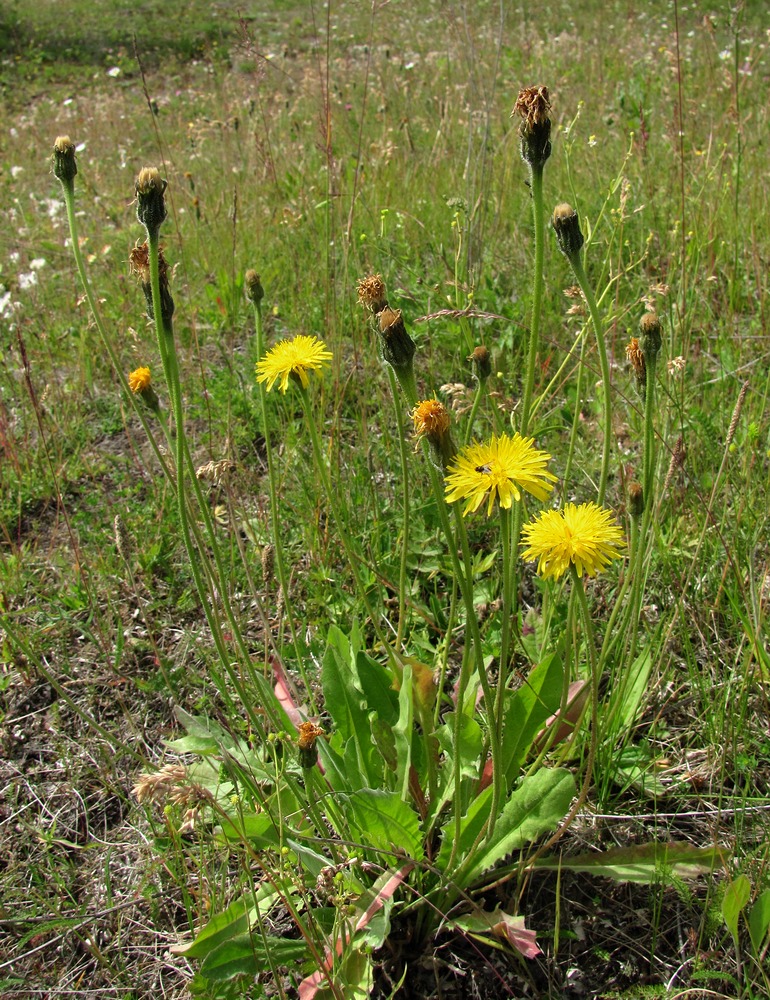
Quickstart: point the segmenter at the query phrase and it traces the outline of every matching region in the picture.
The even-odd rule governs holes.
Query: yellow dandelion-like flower
[[[266,388],[269,392],[280,378],[280,390],[285,393],[289,382],[289,378],[293,376],[299,380],[303,388],[307,388],[309,381],[307,372],[321,369],[332,357],[325,344],[314,336],[299,335],[290,340],[285,340],[274,346],[256,366],[257,383],[266,382]]]
[[[440,440],[449,431],[450,421],[450,415],[443,403],[434,398],[420,402],[412,411],[412,417],[416,434],[420,436],[424,436],[431,440]]]
[[[538,560],[537,572],[544,577],[561,577],[573,563],[578,573],[594,576],[622,554],[625,543],[621,529],[614,522],[612,512],[591,502],[578,505],[567,503],[563,510],[552,510],[541,513],[538,518],[523,527],[521,546],[527,546],[521,557],[526,560]]]
[[[495,498],[502,508],[510,509],[513,500],[520,501],[522,489],[543,501],[552,490],[556,477],[545,469],[550,455],[535,448],[532,440],[517,433],[512,437],[505,435],[493,436],[489,442],[471,444],[460,452],[445,478],[447,503],[462,499],[468,500],[463,515],[476,511],[486,497],[488,501],[487,514],[491,515]]]
[[[149,367],[139,367],[128,375],[127,381],[130,389],[134,393],[142,393],[149,389],[151,382],[151,373]]]

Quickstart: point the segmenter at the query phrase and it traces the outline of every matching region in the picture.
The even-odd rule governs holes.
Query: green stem
[[[604,429],[601,471],[598,492],[598,505],[603,506],[608,481],[612,434],[612,420],[610,386],[610,374],[603,327],[593,289],[588,281],[579,252],[567,256],[587,304],[596,336],[603,387],[603,425]]]
[[[399,602],[396,641],[396,650],[400,654],[402,650],[406,622],[407,578],[410,532],[410,491],[409,468],[406,445],[403,413],[398,398],[396,378],[392,368],[388,365],[388,373],[395,405],[402,479],[402,533],[399,572],[398,598]]]
[[[510,648],[511,620],[516,611],[514,593],[515,569],[515,553],[511,548],[512,534],[511,528],[513,519],[512,510],[500,507],[501,548],[502,552],[502,594],[500,650],[497,688],[494,715],[495,723],[495,740],[502,745],[504,712]]]
[[[534,388],[534,382],[541,318],[544,280],[543,276],[545,232],[545,213],[543,199],[543,167],[530,166],[530,174],[534,229],[534,259],[533,292],[528,354],[521,413],[520,433],[524,436],[528,434],[531,404]]]
[[[570,567],[571,577],[583,620],[585,644],[589,661],[591,690],[591,718],[592,726],[588,757],[581,797],[584,801],[591,781],[598,741],[599,668],[596,647],[595,636],[582,579],[578,573],[576,567],[571,562]]]
[[[277,574],[283,597],[283,603],[295,653],[295,659],[301,674],[305,688],[305,692],[311,703],[311,710],[314,714],[318,711],[314,693],[315,685],[310,683],[305,671],[304,664],[305,658],[302,654],[294,619],[293,606],[284,554],[283,535],[279,514],[279,505],[270,435],[268,410],[264,383],[257,383],[262,419],[268,475],[268,486],[270,502],[270,519]],[[265,349],[261,307],[261,302],[255,302],[254,308],[257,361],[262,359]]]

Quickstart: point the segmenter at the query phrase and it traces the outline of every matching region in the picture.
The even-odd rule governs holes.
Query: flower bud
[[[642,516],[645,506],[643,489],[640,483],[634,481],[629,484],[628,491],[628,507],[631,517],[637,520]]]
[[[473,352],[468,358],[471,362],[474,377],[480,382],[485,381],[491,374],[492,370],[491,359],[489,351],[485,346],[481,345],[475,348]]]
[[[577,212],[568,203],[563,203],[556,206],[552,216],[552,225],[555,232],[559,249],[569,258],[573,257],[578,254],[584,243],[584,238],[579,223]]]
[[[164,194],[168,183],[161,178],[159,171],[155,168],[144,167],[140,172],[135,183],[135,188],[137,199],[137,219],[147,229],[148,237],[156,238],[160,227],[166,217],[166,212]]]
[[[59,136],[55,141],[53,149],[53,173],[64,184],[71,184],[77,174],[77,167],[75,157],[75,146],[68,136]]]
[[[413,367],[412,360],[417,348],[405,328],[400,310],[393,310],[386,305],[378,314],[379,336],[383,359],[392,366],[399,380],[403,385],[403,378],[411,376],[413,381]]]
[[[246,294],[250,301],[257,307],[264,297],[264,290],[260,280],[259,274],[253,269],[248,269],[245,274],[244,279]]]
[[[641,350],[647,361],[654,361],[662,345],[661,324],[656,313],[652,312],[648,312],[642,316],[640,323],[640,334]]]

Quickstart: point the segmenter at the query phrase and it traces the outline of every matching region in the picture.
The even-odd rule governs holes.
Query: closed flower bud
[[[643,489],[640,483],[636,482],[630,482],[628,489],[628,506],[629,512],[636,521],[642,516],[645,504],[644,499]]]
[[[75,146],[68,136],[60,136],[55,140],[53,154],[53,173],[64,184],[71,184],[77,174],[77,167],[75,157]]]
[[[416,347],[405,328],[400,310],[393,310],[387,306],[378,314],[380,341],[384,360],[397,371],[411,368]]]
[[[579,223],[577,212],[567,203],[563,203],[556,206],[552,216],[552,225],[555,232],[559,249],[569,258],[578,254],[584,243],[584,239]]]
[[[480,382],[484,381],[491,375],[492,369],[490,353],[485,346],[481,345],[476,347],[468,359],[472,362],[472,368],[474,377]]]
[[[661,324],[656,313],[650,312],[643,315],[640,324],[640,338],[641,350],[644,355],[646,361],[654,360],[660,350],[662,345]]]
[[[253,268],[246,271],[244,280],[246,293],[248,298],[254,305],[258,305],[264,297],[264,290],[259,275]]]
[[[137,200],[137,215],[138,221],[147,228],[148,236],[157,237],[160,226],[166,218],[166,212],[164,194],[168,183],[162,179],[157,168],[145,168],[140,171],[135,183],[135,188]]]
[[[129,387],[132,393],[140,396],[147,407],[153,412],[158,413],[160,408],[159,404],[159,400],[152,385],[150,368],[145,367],[140,367],[129,374],[127,379]]]

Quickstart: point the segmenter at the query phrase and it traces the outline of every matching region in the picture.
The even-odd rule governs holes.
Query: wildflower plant
[[[403,311],[389,303],[385,280],[373,273],[358,283],[358,300],[370,315],[371,351],[382,361],[393,401],[401,481],[396,624],[388,616],[384,578],[367,550],[366,524],[356,534],[341,467],[332,462],[321,413],[331,360],[343,358],[345,346],[305,332],[268,345],[262,317],[266,293],[257,271],[247,270],[243,283],[254,314],[254,392],[264,439],[271,539],[261,552],[266,577],[276,568],[282,602],[277,639],[257,595],[253,601],[263,620],[262,648],[256,657],[234,601],[235,586],[187,434],[170,273],[159,239],[166,218],[166,182],[155,168],[142,169],[135,183],[137,218],[146,233],[130,257],[152,320],[170,417],[159,421],[165,451],[140,405],[161,412],[148,365],[121,376],[121,387],[138,414],[176,500],[180,535],[215,652],[212,678],[231,718],[229,726],[177,711],[187,733],[170,747],[197,760],[138,780],[135,795],[148,810],[163,804],[165,824],[176,835],[195,833],[238,855],[244,878],[232,900],[174,952],[199,961],[202,975],[216,982],[284,968],[296,969],[300,997],[368,995],[373,983],[372,951],[386,944],[396,917],[408,922],[414,949],[425,947],[443,926],[491,942],[501,925],[511,947],[531,959],[540,949],[519,914],[498,908],[491,923],[480,895],[501,878],[520,878],[535,862],[530,853],[545,836],[550,849],[589,797],[600,741],[611,747],[615,731],[605,717],[599,682],[603,667],[629,648],[630,621],[639,611],[644,579],[643,542],[650,525],[657,469],[651,425],[661,326],[646,318],[634,356],[644,372],[646,428],[641,486],[630,501],[632,546],[627,566],[626,532],[606,503],[610,464],[611,387],[601,319],[581,261],[583,238],[575,212],[562,205],[553,215],[553,228],[590,308],[603,376],[603,446],[595,501],[569,502],[575,484],[559,480],[560,462],[530,433],[544,284],[543,170],[551,152],[550,97],[545,87],[523,89],[516,103],[522,156],[528,165],[535,227],[532,311],[521,405],[506,433],[488,392],[492,370],[489,348],[479,344],[469,357],[477,391],[463,427],[434,391],[419,399],[417,385],[431,382]],[[302,406],[296,434],[308,437],[314,462],[303,487],[315,495],[349,594],[347,622],[330,621],[318,657],[304,636],[301,605],[295,601],[277,463],[276,408],[286,396]],[[441,536],[447,607],[432,607],[433,645],[422,640],[416,617],[414,493],[427,479],[433,498],[419,498]],[[54,149],[54,171],[64,187],[78,269],[117,373],[125,367],[99,316],[79,254],[74,209],[74,145],[61,137]],[[544,604],[557,605],[569,577],[566,618],[545,615],[536,642],[525,636],[522,585],[532,573],[534,561]],[[608,622],[597,628],[584,580],[606,573],[618,583],[617,601]],[[298,938],[280,937],[267,918],[278,908],[297,924]],[[481,591],[495,597],[496,611],[483,620],[479,611]],[[417,442],[414,452],[405,446],[409,426]]]

